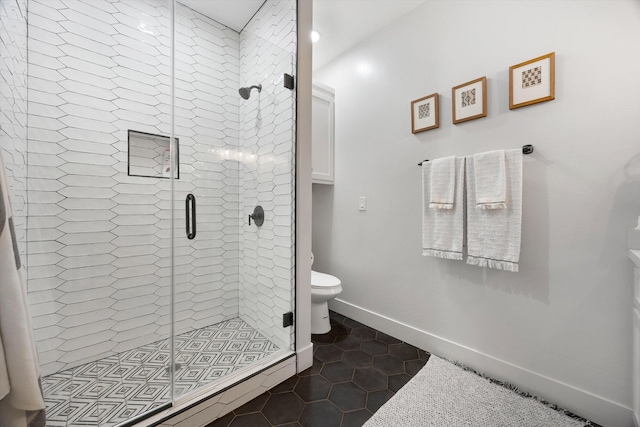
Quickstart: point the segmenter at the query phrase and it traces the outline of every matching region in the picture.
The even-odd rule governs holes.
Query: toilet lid
[[[333,276],[327,274],[321,273],[315,271],[311,271],[311,287],[332,287],[340,285],[341,281],[337,278]]]

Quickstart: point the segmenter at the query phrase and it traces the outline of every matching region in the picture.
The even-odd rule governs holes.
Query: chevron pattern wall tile
[[[170,136],[170,3],[166,0],[58,0],[32,0],[29,9],[29,95],[28,171],[30,226],[27,237],[29,258],[33,266],[29,287],[36,337],[44,375],[66,370],[168,337],[170,317],[170,281],[171,205],[169,180],[127,175],[128,130]],[[238,161],[225,157],[225,152],[238,149],[239,34],[178,3],[176,29],[176,134],[180,145],[180,179],[175,181],[175,240],[176,330],[179,334],[238,316]],[[191,192],[198,202],[198,233],[195,240],[188,240],[184,232],[184,198]]]

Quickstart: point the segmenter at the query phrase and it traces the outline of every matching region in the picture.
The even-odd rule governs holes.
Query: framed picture
[[[437,92],[411,102],[411,113],[412,133],[416,133],[429,130],[434,129],[439,127],[439,96]]]
[[[533,104],[547,101],[555,99],[555,52],[550,53],[510,67],[509,70],[509,108],[513,109]]]
[[[474,80],[452,88],[452,105],[453,115],[452,119],[454,124],[487,116],[487,81],[486,76]]]

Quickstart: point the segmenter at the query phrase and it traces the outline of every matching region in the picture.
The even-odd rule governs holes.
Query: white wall
[[[301,372],[313,365],[313,349],[310,330],[311,320],[310,311],[311,303],[310,292],[312,213],[312,193],[311,172],[312,168],[311,149],[312,95],[312,44],[309,35],[312,28],[313,14],[313,0],[302,0],[297,2],[297,38],[298,48],[296,81],[297,85],[296,98],[296,156],[295,245],[296,254],[295,263],[296,300],[295,335],[297,372]]]
[[[635,225],[640,209],[640,103],[636,100],[640,89],[640,59],[631,46],[640,38],[640,3],[629,0],[612,1],[515,1],[429,1],[315,73],[313,78],[336,88],[336,173],[334,186],[313,185],[313,231],[314,269],[334,274],[342,280],[344,292],[332,307],[392,327],[419,345],[439,345],[444,354],[481,368],[504,367],[492,373],[563,404],[571,410],[606,425],[628,425],[631,419],[631,300],[632,267],[627,258],[626,229]],[[535,153],[525,157],[522,248],[519,274],[483,269],[460,262],[421,257],[421,189],[419,161],[451,155],[466,155],[490,150],[519,147],[524,144],[535,144]],[[508,66],[551,52],[556,51],[556,100],[511,111],[508,107]],[[451,87],[487,75],[489,106],[488,117],[453,126],[451,122]],[[441,128],[414,135],[410,134],[410,102],[436,91],[440,93]],[[358,212],[357,196],[367,196],[367,212]]]

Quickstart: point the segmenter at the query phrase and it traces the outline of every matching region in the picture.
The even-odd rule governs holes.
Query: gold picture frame
[[[487,78],[484,76],[479,78],[452,88],[452,123],[456,124],[475,119],[487,116]]]
[[[555,99],[555,51],[547,54],[509,67],[509,107],[511,110],[522,107]]]
[[[439,127],[439,93],[434,93],[413,101],[411,103],[411,116],[412,132],[413,134],[437,128]]]

